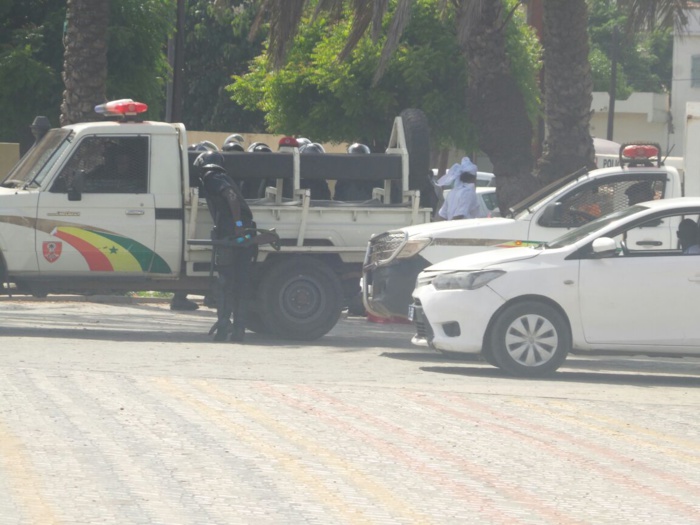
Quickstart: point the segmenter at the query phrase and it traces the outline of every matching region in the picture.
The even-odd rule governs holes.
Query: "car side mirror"
[[[617,251],[617,246],[615,240],[611,238],[607,237],[601,237],[594,240],[592,244],[592,250],[593,254],[597,257],[605,257],[612,256],[616,255]]]
[[[538,222],[539,226],[552,227],[561,226],[562,206],[561,202],[555,202],[545,207],[542,213]]]
[[[85,170],[80,170],[75,172],[69,177],[67,185],[67,193],[69,201],[80,201],[82,197],[83,190],[85,178]]]

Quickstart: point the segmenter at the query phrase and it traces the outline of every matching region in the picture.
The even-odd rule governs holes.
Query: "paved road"
[[[103,304],[2,299],[0,311],[0,524],[212,524],[383,523],[429,524],[700,523],[700,360],[571,358],[553,380],[516,380],[480,362],[458,362],[410,345],[410,326],[371,324],[360,318],[344,319],[328,336],[310,344],[282,342],[252,334],[247,345],[215,344],[205,335],[214,318],[213,311],[171,312],[162,304]]]

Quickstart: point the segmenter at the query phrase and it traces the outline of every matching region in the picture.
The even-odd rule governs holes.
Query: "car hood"
[[[408,234],[409,238],[414,236],[421,237],[443,237],[448,238],[471,237],[472,233],[484,228],[486,226],[490,231],[501,226],[505,228],[515,222],[513,219],[503,218],[484,218],[480,219],[470,219],[446,221],[440,221],[410,226],[401,229]]]
[[[529,259],[536,257],[543,253],[542,250],[528,247],[519,247],[497,250],[491,250],[458,257],[443,261],[429,267],[424,270],[426,272],[435,272],[469,270],[480,269],[489,267],[500,264]]]
[[[0,187],[0,196],[7,195],[13,195],[19,193],[26,193],[26,191],[24,190],[19,190],[16,188],[10,188]]]

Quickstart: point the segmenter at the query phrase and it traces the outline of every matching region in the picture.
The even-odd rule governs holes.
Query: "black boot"
[[[214,341],[219,342],[223,342],[228,340],[231,328],[231,326],[229,322],[218,321],[212,328],[210,333],[214,333]]]
[[[231,342],[236,342],[240,343],[244,342],[245,336],[245,327],[239,324],[236,324],[234,320],[234,322],[230,339]]]

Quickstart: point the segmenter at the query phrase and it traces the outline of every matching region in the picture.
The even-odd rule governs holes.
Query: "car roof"
[[[662,199],[647,201],[640,203],[639,204],[645,207],[656,210],[673,209],[687,207],[700,207],[700,197],[677,197],[679,198]]]

